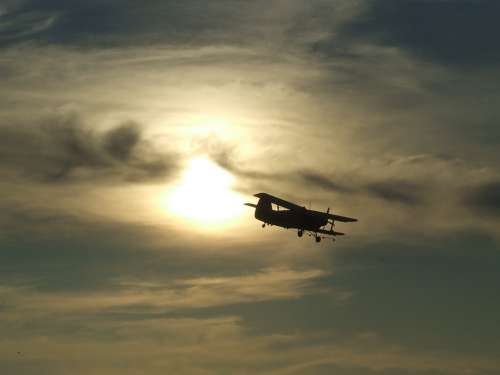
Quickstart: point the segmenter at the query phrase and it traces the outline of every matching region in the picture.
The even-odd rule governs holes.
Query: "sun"
[[[206,157],[198,157],[190,160],[179,182],[166,197],[164,205],[168,211],[176,216],[201,225],[204,227],[211,227],[224,226],[237,219],[243,213],[244,208],[243,204],[244,200],[242,196],[231,189],[235,179],[233,175],[216,164]]]

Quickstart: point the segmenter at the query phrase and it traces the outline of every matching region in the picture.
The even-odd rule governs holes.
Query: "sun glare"
[[[181,218],[189,220],[201,225],[205,228],[226,225],[240,216],[244,210],[243,199],[240,195],[230,189],[234,181],[234,176],[205,157],[200,157],[191,160],[188,164],[178,185],[174,187],[166,199],[165,205],[168,211]]]

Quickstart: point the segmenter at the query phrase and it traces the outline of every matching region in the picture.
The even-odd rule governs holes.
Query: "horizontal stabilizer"
[[[346,234],[344,233],[331,230],[318,229],[317,232],[322,234],[336,236],[342,236]]]
[[[252,203],[245,203],[244,205],[255,208],[257,207],[257,205]]]
[[[331,214],[328,214],[329,218],[333,219],[334,221],[345,222],[355,222],[359,221],[357,219],[343,216]]]

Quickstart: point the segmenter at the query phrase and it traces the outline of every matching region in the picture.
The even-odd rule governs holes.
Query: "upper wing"
[[[329,218],[333,219],[334,221],[347,222],[356,222],[359,220],[357,219],[348,217],[332,214],[328,214]]]
[[[266,193],[259,193],[254,195],[254,196],[259,198],[260,199],[265,199],[270,201],[270,202],[282,207],[292,210],[301,210],[305,209],[305,208],[291,202],[282,199],[271,195]]]
[[[260,199],[266,199],[275,204],[282,207],[292,210],[305,210],[306,208],[293,203],[271,195],[266,193],[259,193],[254,195]],[[358,221],[357,219],[333,214],[328,214],[329,218],[335,221],[346,222],[354,222]]]

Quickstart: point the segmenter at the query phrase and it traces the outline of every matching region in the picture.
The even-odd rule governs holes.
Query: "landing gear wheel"
[[[297,237],[302,237],[303,235],[303,230],[298,230],[297,235],[299,236]]]
[[[266,226],[265,222],[263,225],[262,223],[262,228],[265,228],[265,224]]]
[[[315,240],[318,244],[321,240],[321,237],[317,236],[316,235]]]

